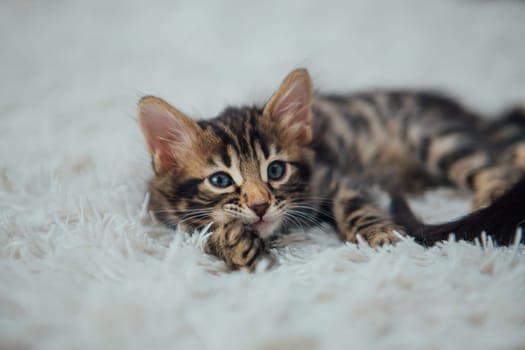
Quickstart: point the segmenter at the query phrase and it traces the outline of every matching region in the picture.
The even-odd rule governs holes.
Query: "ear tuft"
[[[197,124],[162,99],[152,96],[146,96],[139,101],[137,110],[139,123],[149,152],[152,156],[154,169],[157,173],[165,171],[171,170],[180,165],[182,160],[186,157],[193,147],[197,136],[198,128]]]
[[[264,115],[269,118],[274,122],[278,124],[278,130],[280,130],[281,137],[287,141],[304,146],[310,143],[312,138],[311,113],[312,91],[312,85],[310,77],[306,69],[298,69],[291,72],[285,79],[279,88],[274,94],[264,108]]]

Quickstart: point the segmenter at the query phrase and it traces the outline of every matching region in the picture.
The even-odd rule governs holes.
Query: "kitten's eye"
[[[267,172],[268,178],[271,180],[277,180],[281,179],[284,175],[285,174],[286,166],[284,162],[280,161],[273,161],[268,167]]]
[[[223,172],[219,172],[212,174],[209,178],[210,183],[214,186],[221,188],[225,188],[231,186],[233,183],[233,179],[227,173]]]

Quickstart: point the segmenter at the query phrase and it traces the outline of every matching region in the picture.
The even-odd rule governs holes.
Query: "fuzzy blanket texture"
[[[301,66],[309,68],[318,91],[344,92],[374,87],[418,87],[443,89],[459,97],[464,103],[489,115],[525,100],[525,3],[521,1],[258,1],[66,1],[7,0],[0,3],[0,324],[0,349],[467,349],[525,349],[525,246],[495,247],[487,240],[475,244],[449,241],[427,250],[409,240],[377,250],[340,242],[328,228],[294,232],[278,241],[271,252],[279,263],[269,270],[229,273],[222,262],[202,251],[206,233],[172,232],[152,221],[147,211],[146,183],[153,173],[135,118],[136,101],[144,94],[159,95],[195,118],[211,118],[228,104],[263,103],[291,69]],[[412,201],[416,211],[428,221],[449,220],[468,211],[468,196],[440,188]]]

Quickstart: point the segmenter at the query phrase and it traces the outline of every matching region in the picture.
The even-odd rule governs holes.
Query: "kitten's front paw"
[[[246,268],[251,271],[254,271],[257,263],[264,252],[265,246],[263,241],[253,229],[245,228],[240,238],[234,246],[230,247],[228,254],[228,258],[225,260],[229,267],[233,269]]]
[[[246,268],[251,271],[255,270],[257,263],[263,255],[265,251],[264,241],[259,237],[256,231],[252,228],[239,222],[232,222],[216,228],[209,241],[207,251],[222,258],[230,269],[237,270],[235,269]]]
[[[391,224],[376,224],[378,225],[373,225],[359,233],[367,242],[372,248],[380,247],[384,245],[393,244],[399,241],[399,238],[392,232],[395,231],[402,235],[406,235],[405,234],[404,230],[398,226]]]

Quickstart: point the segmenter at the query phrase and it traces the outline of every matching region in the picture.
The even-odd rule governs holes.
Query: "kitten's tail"
[[[506,193],[488,207],[475,211],[456,220],[440,224],[427,225],[415,216],[403,195],[398,193],[392,193],[390,209],[394,222],[404,227],[417,242],[426,246],[430,246],[440,241],[447,240],[450,234],[454,233],[457,239],[471,241],[480,236],[482,232],[486,232],[499,245],[509,245],[514,243],[518,228],[525,228],[525,177]],[[520,241],[525,243],[525,238],[523,234]]]

